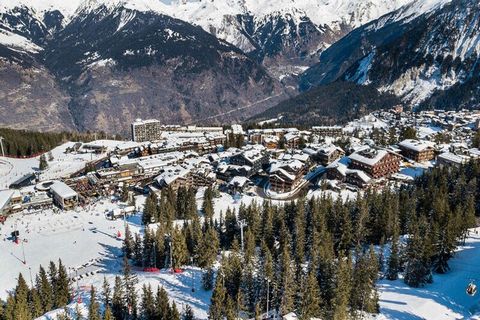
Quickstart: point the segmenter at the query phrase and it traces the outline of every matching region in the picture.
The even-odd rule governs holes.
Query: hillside
[[[386,93],[381,93],[371,85],[364,86],[349,82],[335,82],[331,84],[318,86],[291,99],[285,101],[250,119],[255,121],[264,120],[281,117],[280,122],[285,125],[309,125],[322,124],[327,125],[344,123],[359,117],[373,110],[390,108],[400,103],[400,100],[393,95]]]

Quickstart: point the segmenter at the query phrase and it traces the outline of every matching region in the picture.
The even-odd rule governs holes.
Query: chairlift
[[[477,291],[477,287],[474,281],[471,281],[468,285],[466,289],[466,293],[470,296],[474,296],[475,295]]]

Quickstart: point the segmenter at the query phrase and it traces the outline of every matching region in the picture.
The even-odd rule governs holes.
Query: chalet
[[[325,166],[340,158],[344,156],[345,153],[343,149],[332,144],[325,144],[323,145],[311,145],[302,151],[307,154],[315,161]]]
[[[227,187],[230,194],[234,194],[237,192],[242,192],[246,191],[247,188],[253,185],[253,184],[248,178],[240,176],[234,176],[228,183]]]
[[[460,166],[467,163],[469,161],[470,157],[461,155],[457,155],[449,152],[445,152],[437,156],[437,164],[440,166]]]
[[[417,162],[428,161],[434,159],[434,150],[433,143],[425,141],[416,140],[410,139],[401,141],[398,145],[401,150],[402,155]]]
[[[255,174],[262,170],[264,166],[268,165],[269,161],[269,154],[263,150],[254,148],[240,152],[239,154],[233,156],[230,161],[232,165],[242,166],[246,166],[250,167],[250,172],[248,172],[247,177]]]
[[[385,150],[379,150],[370,148],[351,154],[349,157],[351,161],[350,168],[353,169],[361,170],[365,172],[375,179],[383,177],[388,176],[399,171],[399,166],[400,162],[399,156]]]
[[[295,159],[287,160],[279,161],[272,163],[269,173],[269,177],[270,189],[275,192],[282,193],[289,192],[299,185],[302,180],[303,176],[307,173],[308,169],[308,165],[302,161]]]
[[[357,187],[364,188],[370,184],[372,179],[362,170],[351,169],[347,168],[348,158],[342,158],[344,159],[339,159],[333,162],[327,166],[327,178],[333,180],[337,180]]]

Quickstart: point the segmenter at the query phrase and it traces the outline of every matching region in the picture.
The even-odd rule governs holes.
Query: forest
[[[146,226],[144,235],[132,234],[127,228],[124,243],[124,276],[117,277],[111,300],[109,287],[92,289],[93,300],[106,306],[104,314],[100,314],[96,305],[93,319],[192,319],[191,310],[180,316],[174,307],[165,302],[165,293],[159,288],[143,287],[139,292],[135,288],[135,277],[130,270],[130,264],[147,268],[178,268],[191,263],[203,269],[203,290],[212,290],[209,320],[235,319],[239,316],[258,319],[266,312],[281,315],[294,311],[303,319],[317,318],[338,320],[359,318],[363,313],[378,313],[379,307],[376,283],[379,278],[395,280],[401,276],[404,282],[413,287],[421,287],[433,282],[433,273],[449,273],[449,260],[455,255],[455,249],[467,238],[469,228],[475,226],[479,210],[480,189],[477,181],[480,176],[480,165],[472,162],[459,168],[433,168],[411,184],[395,190],[368,191],[354,200],[345,202],[327,197],[300,199],[280,205],[268,201],[241,206],[237,212],[227,209],[218,220],[214,218],[214,202],[216,190],[206,189],[200,217],[197,213],[194,190],[181,188],[176,192],[170,189],[163,189],[160,197],[150,194],[145,203],[143,222]],[[42,270],[33,289],[29,289],[20,275],[18,286],[4,306],[3,320],[29,319],[18,314],[34,314],[36,304],[33,292],[42,290]],[[53,307],[60,307],[66,300],[53,299]],[[239,220],[246,223],[242,242]],[[55,277],[50,276],[51,287],[58,283]],[[43,303],[42,311],[47,310],[51,303]],[[95,298],[96,290],[100,291],[103,298]],[[178,220],[184,221],[178,228]]]
[[[6,156],[21,157],[31,157],[49,151],[63,143],[70,141],[78,142],[76,141],[88,142],[94,140],[96,135],[93,133],[88,132],[84,133],[72,132],[38,132],[23,130],[18,130],[6,128],[0,128],[0,137],[3,137],[4,152]],[[97,137],[105,137],[105,133],[100,133]]]

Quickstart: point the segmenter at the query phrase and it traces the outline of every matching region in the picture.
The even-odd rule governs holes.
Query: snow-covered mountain
[[[312,86],[330,83],[337,80],[351,81],[361,84],[372,84],[380,90],[392,92],[413,106],[445,108],[479,107],[478,95],[480,91],[480,6],[477,0],[426,0],[413,3],[357,29],[325,51],[321,57],[321,62],[308,70],[302,77],[301,85],[304,90]]]
[[[267,66],[280,59],[280,64],[284,64],[293,59],[293,64],[309,65],[316,61],[317,54],[329,46],[351,30],[396,9],[413,0],[277,0],[273,1],[243,0],[71,0],[67,1],[57,0],[13,0],[0,4],[0,12],[4,13],[21,8],[28,8],[38,21],[44,21],[44,16],[55,12],[61,15],[62,23],[65,24],[79,14],[94,10],[102,5],[111,11],[121,7],[144,12],[149,11],[170,16],[199,26],[221,39],[229,42],[261,61],[267,58]],[[6,42],[0,39],[0,43]]]
[[[12,7],[0,16],[0,72],[3,76],[0,80],[4,87],[14,89],[0,96],[0,125],[11,125],[20,121],[25,128],[44,129],[38,122],[51,114],[58,127],[52,125],[51,129],[61,128],[126,132],[129,128],[125,124],[139,117],[153,117],[170,122],[190,122],[208,117],[213,120],[240,120],[272,105],[284,96],[284,90],[258,63],[236,47],[189,23],[158,12],[150,8],[150,2],[134,2],[125,4],[121,1],[96,2],[88,1],[82,3],[73,11],[50,11],[51,7]],[[32,110],[28,115],[24,110]]]

